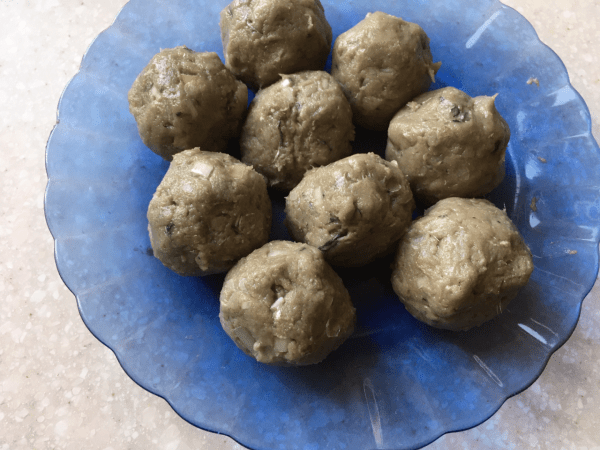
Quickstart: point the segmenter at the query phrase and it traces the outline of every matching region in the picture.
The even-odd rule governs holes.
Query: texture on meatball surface
[[[307,71],[291,75],[284,75],[282,80],[260,91],[251,104],[247,119],[243,127],[240,143],[243,161],[265,176],[272,187],[288,191],[298,184],[306,171],[313,167],[322,166],[350,155],[352,151],[351,142],[354,138],[354,131],[351,108],[338,83],[325,71]]]
[[[261,362],[278,365],[304,365],[318,363],[347,339],[353,331],[356,319],[355,310],[341,279],[325,261],[321,252],[309,245],[284,241],[272,241],[238,262],[227,274],[220,296],[220,321],[225,331],[244,352]]]
[[[183,46],[170,49],[165,49],[156,54],[135,80],[128,94],[129,108],[137,123],[139,133],[145,145],[170,162],[174,154],[190,148],[200,147],[206,151],[224,151],[229,139],[238,137],[245,114],[248,100],[248,91],[246,86],[235,78],[233,74],[225,67],[216,53],[206,52],[195,52]]]
[[[331,28],[326,19],[323,7],[320,0],[235,0],[221,11],[220,27],[226,66],[239,78],[255,90],[265,87],[278,80],[280,74],[288,74],[308,70],[320,70],[324,68],[330,49],[332,38]]]
[[[408,311],[416,318],[434,327],[452,330],[464,330],[480,325],[500,314],[528,281],[533,269],[532,256],[517,229],[505,213],[486,200],[476,199],[448,198],[441,201],[426,211],[425,215],[413,222],[400,242],[395,260],[392,278],[393,288]]]
[[[197,148],[177,153],[153,197],[148,208],[149,233],[154,254],[164,265],[181,275],[192,276],[204,275],[228,271],[241,258],[267,242],[271,224],[272,210],[264,178],[250,167],[226,154],[214,152],[205,152]]]
[[[442,63],[433,63],[427,35],[419,25],[382,12],[369,13],[360,23],[336,38],[333,50],[331,74],[338,80],[351,104],[356,124],[371,130],[386,130],[394,114],[411,99],[427,90]]]
[[[410,102],[395,115],[389,126],[386,159],[397,161],[402,170],[408,178],[415,197],[426,204],[432,204],[441,199],[451,197],[479,197],[485,195],[500,184],[505,174],[505,154],[510,135],[509,126],[494,107],[495,97],[479,96],[473,98],[452,86],[420,95]]]
[[[323,167],[310,170],[303,179],[290,193],[286,200],[286,226],[295,240],[308,243],[320,249],[331,264],[342,266],[361,266],[393,250],[394,246],[409,226],[414,205],[413,197],[407,180],[395,162],[390,163],[374,153],[353,155]]]

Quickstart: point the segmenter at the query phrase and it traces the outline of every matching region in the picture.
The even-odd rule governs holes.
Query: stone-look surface
[[[61,91],[76,72],[82,56],[94,37],[111,23],[126,0],[104,0],[89,3],[81,0],[0,1],[0,17],[4,18],[0,39],[0,76],[4,83],[0,93],[0,191],[0,216],[3,224],[0,230],[0,362],[0,450],[38,449],[111,450],[131,449],[184,450],[200,449],[237,450],[244,448],[229,438],[197,429],[180,418],[166,402],[137,386],[123,371],[112,352],[94,338],[80,319],[74,297],[59,278],[53,258],[53,242],[43,216],[43,198],[45,185],[44,146],[56,119],[55,113]],[[600,286],[598,282],[583,304],[580,320],[572,337],[551,358],[541,377],[526,391],[508,400],[492,418],[471,430],[445,435],[429,446],[426,450],[491,449],[598,449],[600,393]],[[540,36],[564,61],[575,89],[584,97],[591,111],[594,137],[600,140],[600,30],[596,25],[600,16],[600,4],[594,0],[504,0],[531,21]]]

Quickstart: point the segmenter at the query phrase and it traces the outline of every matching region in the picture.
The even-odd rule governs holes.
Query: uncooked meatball
[[[165,49],[153,57],[134,82],[128,94],[129,108],[137,123],[139,133],[145,145],[170,162],[174,154],[187,149],[199,147],[206,151],[224,151],[229,139],[238,137],[245,114],[248,100],[248,91],[246,86],[235,78],[233,74],[225,67],[216,53],[201,53],[182,46],[171,49]]]
[[[428,89],[441,63],[433,63],[427,35],[419,25],[382,12],[368,13],[365,18],[355,26],[338,37],[335,42],[332,57],[332,74],[341,85],[352,106],[355,123],[368,129],[377,130],[386,130],[394,114],[410,100]]]
[[[499,185],[505,175],[505,154],[510,135],[510,128],[494,106],[495,97],[479,96],[474,98],[451,86],[420,95],[410,102],[395,115],[389,126],[386,159],[397,161],[402,170],[408,178],[415,197],[426,204],[432,204],[441,199],[451,197],[481,197]]]
[[[280,81],[259,92],[251,104],[248,116],[244,125],[240,141],[243,162],[252,165],[257,171],[265,176],[272,187],[282,190],[288,191],[298,184],[307,170],[313,167],[322,166],[350,155],[352,151],[351,142],[354,138],[354,127],[352,123],[352,112],[349,104],[337,82],[328,73],[321,71],[307,71],[292,75],[284,75]]]
[[[226,66],[239,78],[255,90],[266,87],[279,79],[279,74],[288,74],[308,70],[320,70],[324,68],[330,49],[332,38],[331,28],[326,19],[323,7],[319,0],[234,0],[221,13],[220,27]]]
[[[267,242],[271,224],[272,210],[264,178],[250,167],[228,155],[215,152],[205,152],[196,147],[176,154],[166,174],[157,189],[149,205],[147,216],[149,223],[149,233],[154,255],[166,266],[183,276],[197,276],[227,271],[241,258]]]
[[[409,312],[418,319],[434,327],[452,330],[465,330],[483,323],[499,315],[527,282],[533,269],[532,256],[517,229],[505,213],[486,200],[476,199],[448,198],[441,201],[426,211],[425,215],[414,222],[400,242],[395,261],[392,277],[392,287]]]
[[[295,240],[308,243],[320,249],[331,264],[342,266],[361,266],[391,251],[409,226],[414,205],[413,197],[407,180],[395,162],[389,163],[374,153],[353,155],[323,167],[310,170],[303,179],[290,193],[286,200],[286,226]]]
[[[345,341],[353,331],[356,319],[355,310],[341,279],[325,261],[320,251],[308,245],[283,241],[272,241],[238,262],[227,275],[220,296],[220,321],[225,331],[244,352],[263,363],[279,365],[304,365],[318,363]]]

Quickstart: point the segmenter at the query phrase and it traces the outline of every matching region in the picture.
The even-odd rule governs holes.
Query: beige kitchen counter
[[[46,180],[44,160],[46,140],[56,120],[56,108],[63,89],[76,72],[84,53],[96,35],[110,25],[126,0],[1,0],[0,5],[1,28],[0,35],[0,225],[0,450],[35,449],[109,450],[134,449],[188,450],[193,449],[229,450],[243,448],[229,438],[197,429],[180,418],[165,401],[145,391],[127,377],[112,353],[89,332],[80,318],[75,300],[58,275],[53,256],[53,241],[44,220],[43,199]],[[446,435],[429,446],[428,450],[457,449],[600,449],[600,288],[598,282],[584,302],[580,321],[570,340],[554,354],[540,378],[526,391],[508,400],[492,418],[470,430]],[[532,23],[542,41],[549,45],[564,61],[573,84],[586,101],[591,112],[594,138],[600,139],[600,0],[505,0]]]

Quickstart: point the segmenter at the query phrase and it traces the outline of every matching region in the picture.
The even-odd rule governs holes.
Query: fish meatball
[[[353,331],[356,320],[355,310],[341,279],[324,259],[320,251],[309,245],[284,241],[272,241],[238,262],[227,274],[220,296],[220,320],[224,330],[240,349],[260,362],[269,364],[294,366],[318,363],[345,341]]]
[[[235,0],[221,11],[220,27],[226,66],[241,80],[255,90],[266,87],[279,79],[279,74],[288,74],[308,70],[320,70],[324,68],[330,49],[332,38],[331,28],[326,19],[323,7],[319,0]]]
[[[298,184],[307,170],[313,167],[322,166],[350,155],[352,151],[351,142],[355,136],[351,108],[339,85],[329,74],[323,71],[307,71],[291,75],[283,75],[280,81],[260,91],[251,104],[248,116],[244,125],[240,141],[242,161],[253,166],[255,170],[264,175],[272,187],[282,190],[288,191]]]
[[[323,167],[311,169],[286,198],[286,226],[295,240],[308,243],[320,249],[331,264],[342,266],[361,266],[395,249],[395,245],[410,224],[414,203],[408,182],[396,163],[390,163],[374,153],[353,155]]]
[[[531,253],[517,229],[505,212],[483,199],[448,198],[440,201],[412,224],[400,242],[395,259],[392,277],[392,287],[411,315],[434,327],[452,330],[465,330],[482,324],[500,314],[528,281],[533,269]]]
[[[167,161],[171,161],[174,154],[195,147],[200,147],[206,151],[222,151],[226,148],[228,140],[239,136],[246,111],[248,99],[248,88],[241,82],[225,67],[216,53],[206,52],[195,52],[183,46],[170,49],[165,49],[153,57],[134,82],[128,94],[129,108],[137,123],[139,133],[144,144]]]
[[[331,73],[341,85],[352,106],[355,124],[374,130],[386,130],[394,114],[410,100],[428,89],[441,63],[433,63],[427,35],[419,25],[382,12],[368,13],[365,18],[355,26],[338,37],[333,48]]]
[[[241,258],[267,242],[271,224],[272,210],[265,179],[250,167],[224,153],[206,152],[196,148],[176,154],[166,174],[157,189],[149,205],[147,216],[149,223],[149,233],[154,255],[166,266],[181,275],[195,276],[226,272]]]
[[[410,102],[395,115],[389,126],[385,159],[397,161],[410,183],[415,197],[426,204],[432,204],[441,199],[451,197],[482,197],[500,184],[505,174],[505,155],[510,136],[509,126],[495,108],[495,97],[481,96],[472,98],[463,92],[451,86],[420,95]]]

